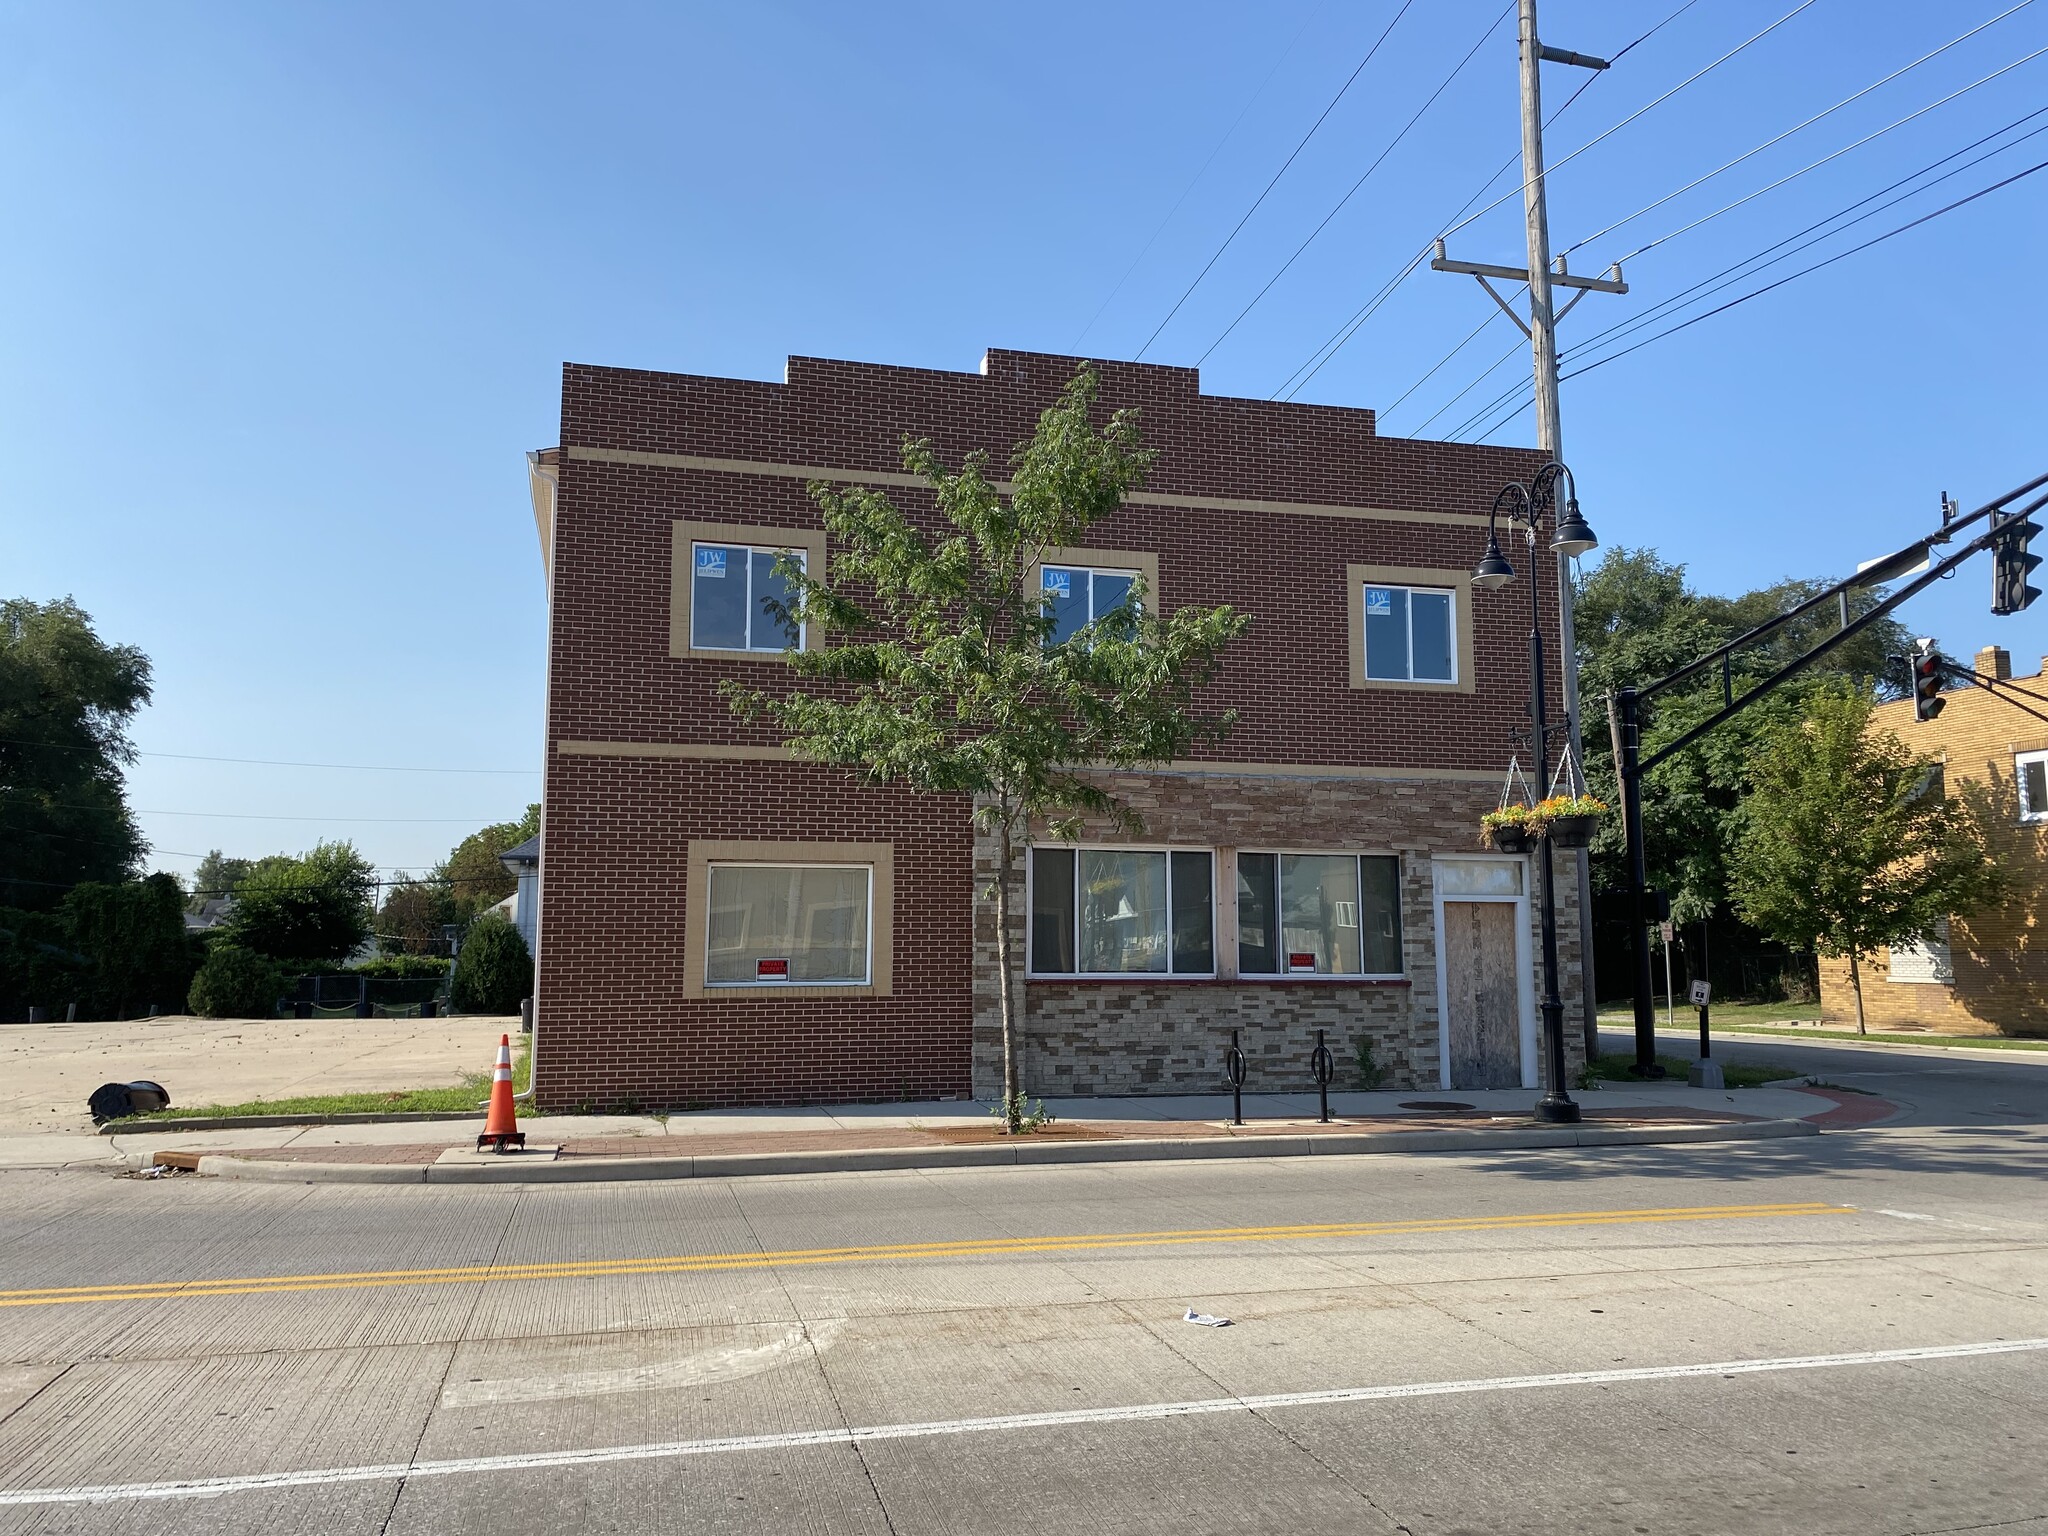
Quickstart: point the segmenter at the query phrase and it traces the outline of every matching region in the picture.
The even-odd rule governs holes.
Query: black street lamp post
[[[1501,590],[1516,576],[1500,547],[1496,529],[1503,512],[1511,524],[1523,526],[1532,559],[1530,652],[1532,721],[1539,801],[1550,796],[1545,663],[1535,552],[1540,522],[1546,512],[1555,512],[1557,480],[1566,482],[1567,500],[1563,517],[1555,517],[1550,551],[1574,556],[1596,547],[1598,541],[1580,513],[1570,470],[1555,460],[1540,468],[1528,486],[1511,482],[1498,493],[1490,513],[1487,549],[1471,576],[1475,588]],[[1581,1118],[1580,1108],[1571,1098],[1565,1085],[1563,1004],[1559,990],[1555,894],[1550,838],[1539,837],[1540,912],[1544,993],[1541,1008],[1548,1091],[1535,1108],[1536,1119],[1552,1123],[1577,1123]]]

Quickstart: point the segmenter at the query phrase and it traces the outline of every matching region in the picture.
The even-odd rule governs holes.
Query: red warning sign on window
[[[1312,952],[1288,952],[1288,970],[1290,974],[1314,973],[1316,969],[1316,955]]]
[[[790,960],[786,958],[763,958],[756,961],[756,979],[760,982],[788,982],[790,978]]]

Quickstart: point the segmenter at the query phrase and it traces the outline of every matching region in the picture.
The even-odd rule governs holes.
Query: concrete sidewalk
[[[1780,1087],[1715,1092],[1666,1083],[1588,1090],[1578,1096],[1587,1117],[1582,1126],[1540,1126],[1531,1117],[1536,1091],[1332,1093],[1332,1124],[1319,1124],[1315,1095],[1246,1095],[1244,1127],[1230,1125],[1228,1095],[1051,1100],[1055,1123],[1030,1137],[1000,1137],[985,1105],[958,1101],[708,1111],[668,1116],[539,1116],[521,1121],[533,1153],[477,1159],[473,1141],[481,1121],[264,1127],[17,1138],[0,1147],[0,1157],[15,1167],[138,1167],[159,1161],[224,1176],[358,1182],[500,1182],[695,1177],[869,1168],[1586,1145],[1777,1136],[1872,1122],[1894,1108],[1883,1100]]]

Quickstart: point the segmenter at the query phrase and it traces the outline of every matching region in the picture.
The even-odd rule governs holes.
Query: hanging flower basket
[[[1535,808],[1534,819],[1540,823],[1542,832],[1557,847],[1571,850],[1586,847],[1599,826],[1600,817],[1609,809],[1605,803],[1589,796],[1555,796],[1543,801]]]
[[[1508,804],[1481,817],[1482,838],[1488,846],[1505,853],[1522,853],[1530,847],[1534,834],[1531,809],[1525,805]]]

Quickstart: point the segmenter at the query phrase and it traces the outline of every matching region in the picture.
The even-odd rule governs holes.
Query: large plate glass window
[[[1244,975],[1399,976],[1402,972],[1398,857],[1393,855],[1240,853],[1237,860],[1239,971]]]
[[[2048,750],[2015,754],[2015,774],[2018,784],[2020,816],[2023,821],[2048,820]]]
[[[804,551],[699,541],[692,544],[691,648],[767,652],[803,647],[803,630],[776,609],[786,608],[792,598],[789,586],[775,571],[777,557],[787,552],[800,568],[807,567]]]
[[[1049,643],[1060,644],[1072,638],[1084,625],[1103,621],[1125,607],[1138,572],[1047,564],[1041,567],[1040,579],[1043,605],[1055,624]]]
[[[870,981],[870,909],[873,870],[864,865],[732,864],[710,865],[705,980],[709,986],[864,985]]]
[[[1448,590],[1367,582],[1363,590],[1365,673],[1369,680],[1456,684],[1454,591]]]
[[[1213,854],[1206,850],[1137,850],[1035,846],[1031,852],[1029,971],[1043,975],[1210,975],[1214,974]]]

